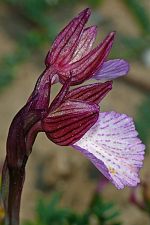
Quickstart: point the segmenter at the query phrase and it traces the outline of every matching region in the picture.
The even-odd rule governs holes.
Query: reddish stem
[[[11,225],[19,225],[19,218],[20,208],[21,196],[24,182],[25,178],[25,167],[20,168],[22,169],[9,169],[10,184],[9,187],[8,205],[8,224]]]
[[[4,193],[3,195],[3,199],[5,206],[6,215],[5,216],[5,224],[8,225],[19,225],[19,220],[20,208],[21,198],[25,177],[25,168],[28,158],[29,154],[31,153],[34,142],[38,132],[41,131],[41,124],[42,123],[38,122],[30,129],[26,138],[26,154],[22,163],[22,165],[23,166],[14,168],[7,165],[7,158],[4,165],[3,180],[3,192],[7,191],[4,189],[8,188],[8,193]]]

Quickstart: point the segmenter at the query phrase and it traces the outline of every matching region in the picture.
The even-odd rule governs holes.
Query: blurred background
[[[22,200],[21,213],[21,223],[27,225],[94,225],[150,225],[150,157],[149,153],[150,147],[150,37],[150,1],[148,0],[77,0],[0,0],[0,171],[5,154],[5,145],[9,126],[14,116],[24,104],[32,91],[35,83],[38,77],[44,69],[44,59],[55,37],[58,33],[78,12],[87,7],[92,8],[92,14],[88,25],[96,24],[99,29],[97,40],[99,43],[109,31],[116,30],[117,34],[110,58],[122,58],[128,60],[131,66],[130,71],[128,76],[116,80],[113,85],[113,89],[108,95],[102,103],[101,110],[106,111],[113,110],[122,113],[126,113],[134,118],[139,134],[146,146],[146,155],[143,168],[141,171],[141,185],[135,189],[126,188],[123,190],[118,191],[113,185],[106,181],[103,177],[91,163],[79,153],[70,148],[66,147],[62,148],[50,142],[44,135],[40,134],[35,143],[27,166],[26,179]],[[56,94],[60,87],[57,84],[53,89],[53,96]],[[2,209],[0,207],[0,220],[3,215]]]

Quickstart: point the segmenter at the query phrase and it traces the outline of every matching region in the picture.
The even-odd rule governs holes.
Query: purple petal
[[[92,48],[94,42],[96,38],[97,32],[97,28],[96,26],[92,26],[90,27],[89,27],[83,30],[83,34],[82,32],[79,43],[76,49],[72,58],[71,63],[72,63],[79,60],[87,54],[89,53]]]
[[[124,114],[120,114],[115,112],[105,112],[100,114],[99,119],[95,124],[78,142],[74,143],[73,147],[81,152],[90,159],[93,163],[118,189],[122,189],[125,186],[136,186],[140,182],[139,177],[139,169],[143,166],[144,151],[145,147],[137,136],[138,134],[135,128],[132,118],[131,118]]]
[[[126,60],[120,59],[113,59],[115,60],[111,60],[104,62],[102,67],[94,74],[93,78],[97,80],[111,80],[127,74],[129,70],[129,66],[128,62],[124,61]]]

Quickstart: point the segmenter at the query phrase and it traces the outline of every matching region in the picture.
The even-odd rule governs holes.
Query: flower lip
[[[126,186],[135,186],[140,182],[139,175],[139,169],[143,166],[144,152],[145,147],[142,143],[140,139],[138,138],[138,134],[135,128],[132,118],[131,118],[124,114],[120,114],[112,111],[113,112],[106,112],[100,113],[99,118],[93,127],[76,143],[74,143],[73,147],[81,152],[92,161],[93,164],[102,172],[104,176],[112,182],[118,189],[122,189]]]

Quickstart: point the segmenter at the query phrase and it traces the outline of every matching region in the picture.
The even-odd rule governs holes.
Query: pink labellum
[[[83,100],[81,101],[91,102],[99,104],[100,102],[112,88],[112,82],[110,81],[108,82],[103,83],[99,83],[91,84],[87,85],[76,88],[68,92],[68,93],[65,98],[65,100],[72,99]]]
[[[103,174],[107,178],[120,190],[126,186],[136,186],[140,182],[139,175],[139,171],[143,164],[144,155],[144,151],[145,147],[137,136],[138,134],[135,128],[132,118],[131,118],[124,114],[120,114],[115,112],[103,112],[105,113],[100,113],[99,118],[95,124],[78,142],[74,143],[73,147],[81,152],[90,159],[93,163]]]
[[[58,108],[53,112],[48,115],[42,122],[42,126],[44,131],[45,131],[48,138],[55,143],[59,145],[68,145],[72,144],[78,140],[94,125],[98,118],[99,113],[99,109],[98,105],[81,101],[70,100],[65,102]]]

